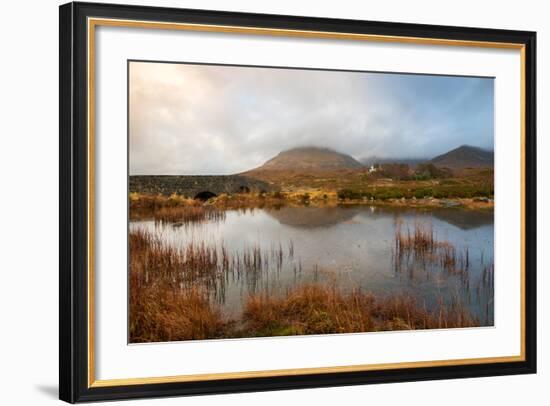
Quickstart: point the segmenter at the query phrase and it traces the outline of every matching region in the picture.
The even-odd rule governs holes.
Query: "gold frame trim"
[[[234,379],[320,374],[414,368],[468,365],[513,362],[521,362],[526,360],[525,336],[526,332],[525,317],[525,135],[526,128],[525,117],[525,44],[426,38],[332,32],[218,25],[175,23],[99,18],[88,18],[87,26],[88,62],[88,129],[88,257],[88,388],[134,385]],[[520,254],[521,258],[520,281],[520,333],[521,347],[519,356],[511,356],[425,361],[306,368],[202,374],[99,380],[95,380],[95,341],[94,334],[95,318],[94,314],[95,300],[94,256],[95,222],[94,216],[95,176],[94,163],[95,159],[95,31],[96,26],[123,27],[227,33],[292,37],[398,43],[443,46],[454,46],[505,49],[520,50],[520,74],[521,98],[520,104],[521,170],[521,243]]]

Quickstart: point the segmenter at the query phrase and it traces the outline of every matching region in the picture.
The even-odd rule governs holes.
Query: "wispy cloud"
[[[381,157],[431,157],[463,144],[493,148],[493,79],[353,72],[343,72],[136,62],[130,63],[130,174],[225,174],[241,172],[258,166],[282,150],[305,145],[314,145],[332,148],[359,159],[374,155]]]

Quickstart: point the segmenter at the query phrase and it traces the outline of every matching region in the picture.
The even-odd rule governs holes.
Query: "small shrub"
[[[342,189],[337,192],[337,195],[339,199],[344,200],[358,200],[367,195],[367,193],[363,193],[355,190],[349,189]]]

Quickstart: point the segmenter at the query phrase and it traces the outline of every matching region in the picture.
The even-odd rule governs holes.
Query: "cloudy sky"
[[[130,62],[130,85],[129,123],[130,174],[228,174],[241,172],[259,166],[283,150],[299,146],[329,147],[358,159],[374,156],[385,158],[400,157],[417,158],[432,157],[464,144],[493,149],[494,84],[492,79],[419,75],[217,66],[138,62]]]

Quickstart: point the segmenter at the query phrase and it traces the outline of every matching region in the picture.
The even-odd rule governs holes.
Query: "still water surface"
[[[224,219],[220,220],[182,225],[149,221],[131,221],[130,229],[144,228],[162,236],[163,242],[180,248],[192,242],[202,242],[219,247],[224,246],[237,256],[256,246],[263,254],[264,271],[243,277],[232,277],[225,280],[223,292],[216,299],[228,315],[238,314],[242,309],[243,303],[249,293],[282,294],[291,287],[303,283],[315,282],[335,284],[344,290],[356,288],[382,295],[405,294],[414,296],[429,309],[435,307],[440,300],[448,304],[459,301],[478,317],[483,325],[493,325],[493,291],[492,274],[487,277],[487,269],[491,269],[493,262],[494,224],[492,212],[451,209],[405,209],[364,206],[345,206],[341,207],[304,207],[294,208],[237,210],[227,211]],[[396,256],[395,234],[398,223],[403,233],[414,232],[416,223],[432,229],[436,240],[450,242],[463,262],[467,258],[467,271],[459,274],[445,270],[438,262],[418,258],[413,255]]]

